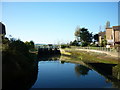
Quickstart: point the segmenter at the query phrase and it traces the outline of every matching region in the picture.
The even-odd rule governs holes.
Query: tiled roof
[[[116,30],[120,30],[120,26],[113,26],[113,29]]]
[[[120,26],[112,26],[115,27],[120,27]]]
[[[104,37],[106,33],[107,32],[99,32],[98,35]]]

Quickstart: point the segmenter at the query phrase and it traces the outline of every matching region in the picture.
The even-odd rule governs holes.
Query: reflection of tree
[[[117,78],[119,81],[120,79],[120,64],[116,65],[115,68],[114,66],[112,72],[113,70],[113,76]]]
[[[76,65],[75,67],[75,71],[78,76],[83,75],[83,76],[87,75],[89,70],[92,70],[84,66],[80,65]]]
[[[59,60],[61,55],[49,55],[51,56],[47,55],[49,56],[43,56],[39,57],[39,61],[54,61]]]
[[[60,61],[61,64],[64,64],[66,62],[64,61]]]
[[[106,79],[106,83],[112,83],[112,88],[120,88],[120,65],[118,61],[118,64],[114,64],[100,63],[91,63],[87,64],[88,66],[97,72],[101,75],[105,77]]]
[[[117,80],[112,79],[111,81],[113,85],[113,87],[118,88],[120,88],[120,63],[117,63],[119,64],[112,68],[113,73],[112,71],[112,73],[113,77],[117,79]]]

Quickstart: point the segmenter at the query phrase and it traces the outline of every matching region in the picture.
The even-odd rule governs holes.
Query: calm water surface
[[[63,62],[61,64],[61,61],[57,60],[53,61],[39,61],[38,66],[38,74],[37,79],[35,83],[32,87],[33,88],[110,88],[114,86],[112,84],[106,77],[110,76],[107,74],[111,74],[110,72],[106,73],[104,73],[97,68],[98,69],[98,73],[97,70],[93,69],[90,68],[80,64],[78,64]],[[99,64],[98,66],[100,66]]]

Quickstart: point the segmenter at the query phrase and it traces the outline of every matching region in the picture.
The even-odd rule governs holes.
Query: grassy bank
[[[61,54],[64,56],[68,57],[69,59],[72,58],[77,58],[75,59],[71,59],[73,62],[73,60],[78,61],[83,61],[87,63],[108,63],[117,64],[118,62],[118,58],[111,57],[105,54],[101,53],[91,52],[82,51],[78,50],[80,51],[74,49],[68,48],[64,49],[61,49]]]

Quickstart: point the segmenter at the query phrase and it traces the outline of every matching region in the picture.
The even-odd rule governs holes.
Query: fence
[[[91,51],[95,50],[95,52],[98,51],[103,51],[100,53],[104,53],[109,54],[109,55],[118,57],[120,54],[120,49],[119,51],[120,47],[116,48],[118,49],[113,48],[99,47],[75,47],[73,46],[70,48],[74,50],[76,49],[80,50],[78,49],[91,50]]]
[[[96,50],[108,52],[118,52],[118,50],[113,48],[100,47],[76,47],[76,49],[85,49]],[[73,48],[75,48],[74,46]]]

